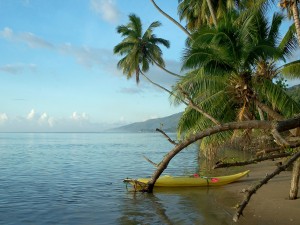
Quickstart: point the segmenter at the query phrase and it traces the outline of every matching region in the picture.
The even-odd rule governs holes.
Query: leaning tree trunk
[[[148,81],[157,87],[167,92],[171,95],[174,95],[171,91],[158,84],[154,82],[144,74],[145,73],[140,72]]]
[[[214,25],[217,26],[217,22],[216,15],[213,8],[211,0],[206,0],[206,1],[208,5],[209,10],[213,21]]]
[[[157,62],[150,56],[149,56],[153,63],[161,69],[171,75],[176,77],[181,78],[182,76],[178,74],[174,73],[170,71],[164,67],[162,66]]]
[[[299,13],[297,3],[298,1],[297,0],[293,0],[291,7],[293,16],[293,18],[296,30],[297,37],[299,46],[300,46],[300,26]]]
[[[296,199],[297,199],[298,191],[299,180],[300,170],[300,158],[294,163],[292,175],[291,186],[290,190],[289,199],[293,200]]]
[[[186,29],[178,22],[166,13],[160,8],[158,6],[155,2],[154,0],[150,0],[158,11],[170,20],[176,25],[191,38],[191,35],[187,29]]]
[[[191,100],[193,99],[188,99],[189,101],[188,103],[182,100],[180,101],[186,105],[191,107],[202,114],[204,116],[209,119],[214,123],[217,125],[220,125],[220,123],[213,117],[209,114],[207,113],[198,106]],[[141,71],[139,72],[151,83],[157,87],[165,91],[176,98],[180,99],[174,93],[162,86],[154,82],[149,78]]]

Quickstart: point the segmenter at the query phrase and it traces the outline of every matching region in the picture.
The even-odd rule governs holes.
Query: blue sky
[[[116,27],[121,24],[127,24],[129,13],[134,13],[140,16],[145,27],[157,19],[164,25],[156,30],[157,36],[170,40],[171,48],[163,50],[167,68],[172,71],[180,74],[180,58],[183,50],[186,37],[184,33],[157,11],[149,0],[4,0],[0,0],[0,78],[1,82],[0,95],[0,132],[35,132],[102,131],[109,128],[143,120],[167,116],[182,111],[184,106],[175,107],[170,104],[169,95],[142,79],[141,83],[137,86],[134,79],[128,81],[116,67],[119,58],[113,54],[113,47],[121,41],[121,37],[116,33]],[[153,66],[148,74],[152,80],[169,88],[176,80]],[[156,0],[157,4],[176,19],[177,17],[177,0]]]
[[[1,87],[0,92],[0,132],[11,131],[101,131],[107,128],[143,120],[171,115],[183,110],[183,106],[175,107],[170,104],[169,96],[144,80],[137,86],[134,79],[128,81],[116,67],[118,56],[113,55],[113,47],[121,41],[121,37],[116,33],[116,26],[127,23],[129,14],[134,13],[140,16],[145,27],[155,20],[161,21],[163,26],[156,30],[156,35],[171,41],[171,49],[163,49],[167,67],[174,72],[180,73],[180,57],[183,49],[186,36],[180,30],[158,13],[149,0],[53,0],[49,1],[41,0],[0,0],[0,70]],[[175,82],[174,78],[153,67],[148,74],[154,81],[168,87]],[[170,1],[158,0],[157,3],[165,10],[177,18],[177,1]]]

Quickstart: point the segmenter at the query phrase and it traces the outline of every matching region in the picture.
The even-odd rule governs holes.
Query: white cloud
[[[26,120],[33,120],[35,117],[35,111],[33,108],[28,114],[26,118],[28,119]]]
[[[6,122],[8,119],[8,117],[6,113],[0,113],[0,124]]]
[[[104,20],[111,23],[117,23],[120,16],[120,13],[118,9],[114,0],[91,0],[90,3],[90,5],[93,11],[100,15]]]
[[[7,27],[6,27],[1,31],[0,32],[0,36],[4,38],[9,40],[13,40],[14,39],[14,35],[12,29]]]
[[[89,120],[89,119],[88,115],[84,112],[80,114],[81,113],[73,112],[70,118],[73,120],[78,121],[85,121]]]
[[[60,53],[68,55],[75,57],[77,62],[82,65],[86,67],[92,67],[96,65],[106,65],[106,62],[109,61],[112,56],[111,52],[107,50],[94,48],[84,47],[77,47],[68,43],[63,45],[57,46],[57,49]]]
[[[37,66],[34,64],[14,63],[16,64],[8,64],[0,66],[0,71],[12,74],[19,74],[23,72],[23,71],[27,71],[36,72]]]
[[[29,47],[36,48],[54,48],[54,45],[49,42],[48,42],[45,40],[36,36],[32,33],[28,32],[23,32],[25,33],[21,33],[18,37],[17,35],[18,40],[19,40],[26,43]]]
[[[38,120],[38,124],[41,126],[49,126],[51,128],[55,126],[55,118],[53,117],[48,116],[48,114],[44,112],[39,118]]]
[[[105,122],[101,123],[97,123],[91,122],[88,115],[84,111],[83,113],[73,112],[71,116],[66,118],[62,117],[56,118],[52,116],[45,112],[42,113],[36,112],[33,108],[27,115],[23,116],[10,116],[5,113],[0,113],[0,132],[100,132],[113,127],[119,126],[121,123],[114,124],[110,124]]]
[[[125,88],[125,87],[121,89],[120,92],[126,94],[138,94],[143,92],[143,89],[139,88]]]
[[[24,6],[29,6],[30,4],[30,0],[21,0],[21,2],[23,5]]]
[[[34,48],[54,48],[54,45],[47,41],[29,32],[25,32],[17,34],[10,28],[9,27],[5,27],[1,32],[0,30],[0,36],[5,39],[10,41],[21,42],[27,44],[29,47]]]
[[[106,49],[94,48],[84,46],[80,47],[74,46],[70,43],[60,44],[54,44],[47,41],[41,38],[30,32],[16,33],[10,28],[6,27],[0,33],[0,37],[1,37],[9,41],[24,43],[31,48],[40,48],[47,49],[53,51],[70,56],[76,59],[77,63],[84,66],[89,68],[95,66],[100,66],[106,69],[110,69],[110,68],[113,63],[113,67],[116,67],[116,60],[111,50]],[[9,64],[1,67],[0,66],[0,70],[11,73],[18,73],[24,70],[24,68],[33,70],[36,66],[33,64],[25,65],[27,64]]]

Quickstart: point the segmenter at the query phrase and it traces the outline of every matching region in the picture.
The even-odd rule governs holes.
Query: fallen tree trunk
[[[251,188],[247,190],[247,193],[244,200],[238,205],[237,211],[233,219],[236,223],[237,222],[240,216],[243,215],[243,211],[248,204],[253,194],[255,194],[258,189],[260,188],[270,180],[281,172],[285,170],[297,160],[300,156],[300,151],[299,151],[290,158],[287,162],[282,165],[277,167],[272,173],[268,175],[256,185]]]
[[[143,190],[145,192],[152,193],[156,181],[163,172],[167,167],[170,161],[180,152],[188,146],[193,143],[205,137],[218,133],[230,130],[241,129],[259,129],[272,130],[276,130],[280,132],[286,131],[300,126],[300,116],[294,118],[280,121],[259,121],[255,120],[249,121],[233,122],[227,123],[209,128],[203,131],[191,136],[185,140],[177,144],[163,159],[158,165],[159,165],[156,170],[153,174],[152,177]]]
[[[282,151],[289,148],[296,148],[300,146],[300,142],[294,142],[296,143],[292,143],[288,146],[280,146],[272,148],[270,148],[258,151],[256,154],[257,157],[261,156],[262,155],[263,155],[277,151]]]
[[[267,160],[280,158],[287,157],[292,155],[292,153],[281,153],[279,154],[271,155],[257,158],[250,160],[244,161],[240,161],[229,163],[225,163],[221,162],[216,164],[213,168],[215,169],[220,168],[224,168],[238,166],[242,166],[256,163],[261,162]]]

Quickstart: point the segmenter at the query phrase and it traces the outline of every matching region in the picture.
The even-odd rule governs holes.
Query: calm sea
[[[231,213],[227,210],[234,203],[222,187],[213,189],[201,188],[194,188],[163,190],[157,191],[152,195],[132,192],[128,190],[121,180],[127,177],[141,177],[150,176],[154,169],[153,165],[144,160],[143,156],[147,156],[156,163],[173,147],[162,135],[153,133],[137,133],[133,134],[121,133],[0,133],[0,224],[7,225],[39,225],[68,224],[72,225],[81,224],[91,225],[102,224],[231,224]],[[175,175],[192,174],[198,170],[198,155],[197,146],[191,146],[173,159],[165,173]],[[224,199],[228,207],[222,206],[219,199]]]

